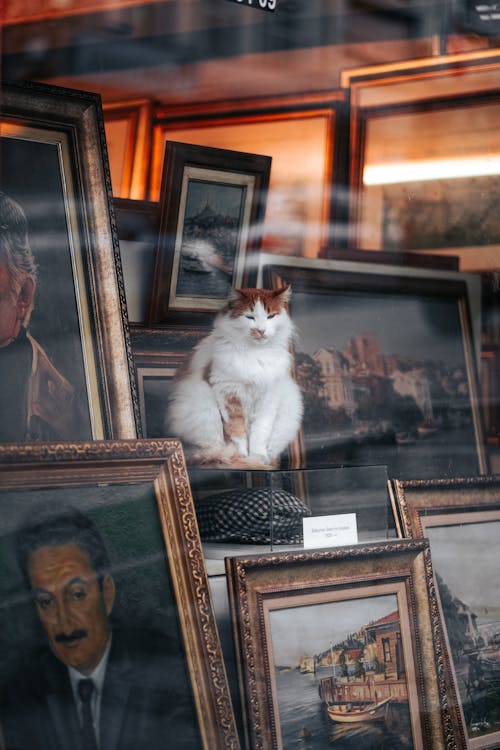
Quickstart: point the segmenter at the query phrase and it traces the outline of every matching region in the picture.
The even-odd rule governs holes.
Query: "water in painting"
[[[402,635],[396,595],[386,595],[354,600],[322,603],[270,611],[274,673],[279,719],[276,723],[285,750],[413,750],[413,744],[408,699],[408,691],[401,639]]]
[[[303,392],[304,402],[303,434],[308,467],[327,465],[387,465],[389,475],[404,479],[475,475],[479,473],[478,455],[468,365],[459,307],[455,299],[357,293],[316,294],[294,290],[291,305],[291,312],[299,334],[295,358],[297,379]]]
[[[500,533],[500,520],[478,521],[469,523],[450,523],[439,526],[427,525],[424,532],[429,538],[446,628],[468,735],[472,739],[500,731],[500,567],[498,555],[498,540]]]

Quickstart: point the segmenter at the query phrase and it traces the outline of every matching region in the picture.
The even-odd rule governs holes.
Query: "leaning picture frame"
[[[351,68],[342,72],[340,86],[349,96],[352,114],[349,130],[350,176],[350,193],[348,246],[369,250],[410,251],[459,257],[461,270],[488,271],[498,252],[499,230],[488,204],[495,203],[498,192],[497,182],[478,167],[467,170],[472,153],[477,164],[497,150],[494,142],[497,137],[495,128],[484,136],[484,121],[496,121],[498,110],[494,81],[499,69],[500,59],[496,49],[458,51],[445,57],[431,55],[420,59]],[[450,168],[453,164],[458,168],[452,180]],[[444,128],[445,140],[440,142]]]
[[[314,738],[314,747],[327,749],[334,743],[362,748],[382,747],[386,741],[400,748],[440,749],[465,747],[449,681],[448,660],[440,628],[427,540],[400,541],[308,552],[226,558],[226,564],[248,746],[254,750],[274,750]]]
[[[390,494],[399,535],[409,538],[426,536],[429,540],[444,631],[451,659],[451,666],[467,741],[467,747],[474,750],[497,747],[500,741],[500,647],[497,582],[498,560],[497,549],[500,524],[500,477],[492,475],[481,477],[457,478],[427,481],[394,481],[390,483]]]
[[[110,747],[167,747],[173,735],[181,748],[239,748],[221,649],[217,632],[182,447],[177,439],[31,444],[0,447],[1,500],[3,521],[1,586],[3,607],[0,653],[2,681],[19,674],[20,664],[44,667],[44,679],[39,675],[35,712],[30,713],[32,695],[20,688],[13,709],[8,700],[14,688],[2,693],[2,722],[7,746],[33,746],[29,732],[47,737],[54,731],[64,734],[66,747],[74,746],[68,725],[71,711],[61,712],[58,701],[68,676],[61,664],[78,662],[78,650],[55,646],[54,656],[47,651],[47,638],[40,626],[28,583],[20,574],[19,555],[25,523],[44,521],[61,527],[77,512],[79,527],[95,527],[109,559],[101,572],[103,583],[111,577],[117,594],[106,612],[111,626],[111,642],[103,688],[101,712],[101,742]],[[83,539],[75,536],[72,542],[59,531],[56,544],[84,547]],[[36,547],[28,557],[32,576],[37,569]],[[50,695],[43,695],[43,679],[49,680]],[[39,526],[36,530],[37,539],[44,533]],[[59,688],[53,693],[56,676]],[[35,648],[37,659],[29,655]],[[52,550],[48,540],[45,552]]]
[[[141,201],[146,198],[149,154],[151,146],[152,102],[146,98],[135,100],[103,103],[104,121],[114,199],[133,199]]]
[[[324,260],[315,266],[305,260],[273,261],[267,255],[262,262],[261,279],[264,286],[277,288],[288,282],[292,287],[290,313],[297,330],[295,349],[295,374],[304,395],[304,417],[300,434],[289,450],[289,461],[293,465],[311,468],[326,465],[387,465],[389,477],[404,479],[473,475],[487,473],[487,458],[484,446],[482,415],[479,408],[476,359],[477,337],[476,279],[473,275],[450,271],[399,268],[395,266]]]
[[[265,153],[273,158],[266,205],[266,216],[261,249],[285,255],[315,258],[324,246],[335,240],[334,236],[345,221],[345,201],[341,187],[345,182],[346,157],[341,142],[344,136],[347,111],[345,92],[327,87],[321,92],[296,95],[266,96],[245,100],[240,97],[221,101],[159,106],[155,111],[151,160],[150,197],[157,201],[160,193],[160,179],[166,141],[176,141],[211,147],[254,153]],[[294,158],[298,152],[302,155],[300,160]]]
[[[168,140],[166,146],[160,197],[160,224],[148,321],[149,325],[165,322],[176,312],[194,312],[219,311],[226,300],[232,286],[252,285],[252,274],[255,270],[251,256],[257,252],[260,244],[272,158],[267,156],[191,145]]]
[[[14,201],[18,212],[25,215],[28,227],[28,247],[31,251],[30,274],[34,300],[31,318],[25,318],[27,341],[24,346],[32,362],[31,377],[26,369],[27,392],[25,415],[3,421],[2,442],[28,442],[32,440],[81,440],[115,438],[134,438],[140,435],[140,424],[118,240],[111,203],[111,187],[100,97],[95,94],[33,83],[3,85],[1,106],[0,179],[6,202]],[[15,358],[11,364],[16,379],[20,377],[21,367]]]
[[[208,326],[182,328],[178,326],[172,327],[145,328],[131,324],[131,339],[136,369],[142,431],[143,436],[147,438],[161,438],[170,436],[167,425],[167,411],[175,379],[179,369],[184,370],[195,346],[210,330]]]

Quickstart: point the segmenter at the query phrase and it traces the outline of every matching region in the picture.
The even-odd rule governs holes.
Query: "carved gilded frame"
[[[494,588],[498,579],[494,569],[498,567],[497,541],[500,524],[500,476],[490,475],[482,477],[403,481],[395,480],[389,483],[390,496],[399,536],[412,538],[429,537],[445,636],[448,642],[452,672],[459,698],[459,707],[467,738],[467,747],[476,750],[498,746],[500,739],[500,724],[492,720],[492,710],[485,698],[498,701],[498,679],[487,671],[491,661],[500,658],[496,640],[497,626],[494,614],[497,599]],[[470,633],[466,631],[464,640],[458,639],[455,627],[453,606],[449,604],[449,592],[465,613],[469,612],[475,624]]]
[[[1,130],[2,189],[22,206],[27,216],[30,243],[38,269],[38,279],[29,330],[60,374],[72,385],[82,414],[71,434],[59,435],[51,439],[79,440],[102,439],[128,439],[140,437],[140,424],[118,238],[111,201],[111,185],[100,96],[96,94],[34,83],[3,85],[0,116]]]
[[[129,593],[121,599],[121,615],[130,628],[141,616],[148,627],[168,626],[167,634],[178,640],[177,650],[186,678],[185,687],[192,705],[190,723],[195,725],[199,746],[206,750],[239,748],[223,659],[210,596],[205,566],[182,447],[178,440],[160,440],[97,441],[80,443],[0,445],[0,471],[2,490],[2,512],[5,533],[2,538],[3,559],[15,563],[8,548],[23,512],[33,507],[33,513],[46,495],[49,503],[74,504],[90,515],[99,529],[109,550],[117,588],[122,577]],[[22,584],[17,570],[7,565],[0,579],[3,590],[4,624],[0,645],[2,662],[7,662],[15,652],[12,641],[22,651],[29,645],[22,639],[25,629],[14,628],[15,623],[24,622],[12,612],[20,603]],[[164,737],[157,740],[168,745],[171,739]],[[167,565],[165,570],[161,561],[165,556]]]
[[[340,679],[332,675],[334,660],[332,637],[326,630],[320,638],[315,630],[323,620],[331,634],[342,617],[342,641],[362,631],[357,610],[365,606],[366,619],[362,627],[373,625],[375,603],[387,596],[385,606],[396,605],[392,617],[399,625],[404,668],[398,672],[398,682],[406,685],[406,699],[403,687],[400,695],[408,702],[411,746],[431,750],[463,748],[464,744],[449,675],[449,661],[442,636],[427,540],[413,540],[309,552],[226,558],[226,565],[248,745],[255,750],[272,750],[285,747],[285,734],[292,729],[296,738],[299,725],[316,734],[322,729],[303,709],[298,718],[300,724],[294,727],[280,694],[287,700],[282,678],[286,673],[301,679],[298,663],[279,661],[283,641],[293,637],[292,615],[303,615],[300,647],[303,653],[313,654],[320,693],[325,703],[329,689],[363,689],[366,679],[350,678],[349,671]],[[283,610],[289,627],[287,632],[280,631],[278,618]],[[317,702],[313,706],[313,711],[326,710],[316,692]],[[373,682],[377,697],[384,688],[378,679]]]

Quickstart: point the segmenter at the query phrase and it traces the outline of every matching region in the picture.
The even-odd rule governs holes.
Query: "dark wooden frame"
[[[104,123],[107,137],[111,176],[113,181],[114,149],[110,147],[112,137],[112,124],[118,122],[124,122],[127,129],[124,146],[124,152],[116,158],[120,160],[121,178],[120,183],[113,186],[114,197],[126,199],[144,200],[147,194],[152,133],[153,102],[147,99],[136,100],[109,102],[103,104]]]
[[[319,118],[324,121],[325,139],[318,145],[324,160],[324,172],[320,184],[305,181],[299,184],[300,199],[319,206],[319,226],[313,226],[309,237],[305,226],[301,236],[312,247],[305,253],[309,258],[318,255],[326,244],[344,242],[344,225],[347,220],[347,161],[348,111],[345,91],[276,96],[262,98],[227,100],[191,105],[159,107],[154,118],[150,196],[157,200],[165,142],[170,138],[181,140],[177,134],[189,132],[196,143],[197,132],[203,133],[205,145],[226,148],[232,148],[218,134],[219,128],[237,131],[240,126],[256,127],[270,125],[275,132],[261,138],[264,144],[269,140],[269,152],[273,159],[274,168],[271,172],[268,206],[273,202],[276,187],[283,191],[283,185],[277,184],[275,174],[281,162],[279,152],[273,152],[272,142],[286,143],[286,137],[280,134],[280,125],[292,125],[300,134],[302,121],[307,124],[309,120]],[[264,226],[263,249],[276,251],[281,254],[296,254],[289,243],[298,237],[295,227],[274,225],[268,210],[269,225]],[[254,141],[240,148],[245,151],[257,150]],[[295,157],[295,149],[284,159],[285,164]],[[291,222],[301,219],[294,210]],[[286,200],[293,203],[293,192]],[[284,199],[276,194],[279,203]]]
[[[113,506],[119,495],[120,503],[137,502],[137,489],[142,507],[146,499],[141,488],[145,485],[153,507],[157,508],[159,533],[163,540],[173,601],[171,605],[177,613],[178,635],[181,644],[179,656],[184,662],[188,687],[190,681],[194,706],[192,720],[198,726],[201,747],[205,750],[239,748],[223,660],[209,591],[208,582],[182,447],[179,440],[158,440],[98,441],[79,443],[0,445],[0,471],[4,521],[11,529],[19,520],[16,505],[10,506],[8,500],[18,497],[32,504],[34,511],[42,496],[50,494],[49,502],[75,503],[78,497],[89,511],[100,508],[107,514],[106,528],[121,537],[113,542],[115,552],[125,559],[130,555],[127,527],[112,522]],[[134,559],[129,567],[129,576],[140,570],[145,561]],[[139,608],[146,605],[134,597],[132,607]],[[166,603],[155,601],[152,606],[155,611]],[[171,743],[171,738],[158,738],[158,742]],[[105,504],[108,491],[111,495],[111,503]],[[155,546],[150,539],[149,550]]]
[[[200,147],[168,141],[165,153],[160,201],[160,225],[148,321],[149,325],[165,322],[175,311],[200,312],[221,309],[228,294],[213,296],[203,292],[203,273],[201,277],[200,292],[191,296],[177,294],[181,249],[184,233],[184,214],[189,182],[195,181],[224,185],[236,185],[242,190],[241,203],[242,214],[240,221],[233,265],[227,286],[252,286],[253,266],[260,245],[271,165],[270,157],[233,151]]]
[[[145,437],[160,437],[156,435],[152,435],[148,426],[146,397],[144,379],[145,372],[150,376],[164,377],[167,382],[174,378],[178,368],[183,366],[189,357],[195,345],[210,331],[210,326],[186,328],[174,327],[169,328],[165,327],[148,329],[137,326],[131,326],[131,338],[137,374],[139,403],[143,433]],[[162,405],[166,415],[167,397]]]
[[[468,447],[474,452],[476,464],[471,474],[487,473],[487,458],[485,453],[482,418],[478,403],[477,372],[475,362],[475,343],[471,327],[470,292],[465,275],[435,271],[421,272],[417,274],[381,265],[371,269],[368,265],[359,264],[357,268],[352,264],[339,262],[328,267],[327,260],[321,268],[303,264],[288,264],[284,261],[278,261],[274,264],[268,263],[268,255],[262,267],[262,282],[267,287],[276,288],[285,283],[291,283],[293,291],[289,309],[294,319],[293,294],[299,292],[330,296],[333,301],[341,294],[353,294],[368,298],[372,297],[384,299],[391,295],[398,299],[452,300],[456,305],[462,343],[470,403],[470,414],[473,422],[474,444]],[[289,460],[292,466],[308,466],[304,443],[303,429],[289,451]],[[349,458],[342,449],[330,455],[329,462],[348,465]],[[325,335],[332,324],[331,318],[325,314]],[[346,331],[346,342],[354,334],[364,331]],[[389,478],[395,475],[388,464]],[[450,461],[453,462],[453,452],[450,448]],[[415,478],[410,476],[399,476],[406,479]],[[377,459],[375,463],[388,463]],[[300,326],[301,321],[294,320]]]
[[[359,598],[368,598],[383,593],[397,594],[400,619],[407,618],[405,626],[401,625],[403,644],[406,640],[405,668],[408,691],[414,701],[409,710],[412,717],[414,746],[432,750],[464,748],[464,740],[454,701],[448,666],[449,662],[440,627],[438,608],[432,577],[432,567],[427,540],[417,540],[365,545],[334,550],[225,558],[228,582],[248,746],[254,750],[274,750],[282,747],[280,720],[276,705],[277,691],[273,678],[272,640],[267,613],[274,608],[305,606],[316,601],[349,601]]]
[[[349,126],[349,150],[350,158],[348,183],[350,195],[348,230],[348,247],[355,249],[360,246],[359,240],[362,194],[362,176],[364,160],[367,120],[373,117],[382,117],[389,114],[430,112],[438,110],[498,101],[498,87],[492,84],[493,77],[500,66],[499,50],[487,49],[438,57],[376,65],[344,71],[341,76],[341,87],[350,93],[351,115]],[[422,248],[425,252],[432,251],[446,255],[451,249]],[[378,103],[375,91],[379,95]],[[447,79],[451,85],[446,86]]]

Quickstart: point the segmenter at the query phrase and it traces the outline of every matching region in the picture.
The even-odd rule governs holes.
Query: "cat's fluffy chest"
[[[238,382],[250,385],[259,385],[263,387],[271,385],[286,375],[290,369],[290,355],[288,351],[269,344],[257,345],[252,347],[238,348],[229,345],[219,346],[212,353],[212,357],[209,380],[214,383],[219,382]]]

